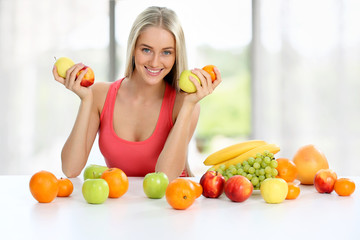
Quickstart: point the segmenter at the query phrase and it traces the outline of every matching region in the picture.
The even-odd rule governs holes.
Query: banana
[[[274,154],[275,154],[280,151],[280,148],[275,144],[265,144],[267,145],[262,145],[258,147],[252,149],[238,156],[224,162],[219,163],[211,167],[216,170],[218,169],[220,165],[224,164],[227,169],[230,165],[236,165],[237,163],[241,163],[251,157],[255,157],[257,153],[261,153],[261,154],[266,150]]]
[[[210,155],[205,159],[204,164],[205,166],[215,165],[223,162],[238,156],[250,150],[263,145],[268,144],[264,141],[260,140],[249,140],[251,141],[247,141],[236,144],[233,145],[220,150]]]

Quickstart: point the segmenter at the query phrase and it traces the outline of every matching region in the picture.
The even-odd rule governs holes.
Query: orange
[[[340,196],[350,196],[355,190],[355,183],[351,179],[345,178],[339,178],[335,183],[334,188],[335,192]]]
[[[202,68],[202,69],[208,73],[210,74],[212,82],[214,82],[216,79],[216,75],[214,71],[214,67],[216,66],[213,65],[207,65]]]
[[[166,190],[166,199],[170,206],[172,206],[174,209],[181,210],[187,209],[189,207],[193,204],[196,198],[196,191],[194,185],[191,181],[187,179],[178,178],[169,183],[169,184]]]
[[[275,160],[278,162],[278,166],[276,168],[278,172],[278,174],[276,177],[284,179],[287,182],[293,182],[297,177],[297,168],[295,164],[293,162],[286,158],[279,158]]]
[[[59,179],[58,180],[58,186],[59,188],[57,196],[60,197],[66,197],[70,196],[73,191],[73,187],[74,189],[72,182],[67,178],[61,178]]]
[[[294,157],[293,160],[297,168],[298,174],[298,178],[302,184],[313,184],[315,175],[320,169],[328,169],[329,167],[328,162],[325,156],[318,148],[311,144],[299,148]]]
[[[288,192],[286,198],[288,200],[296,199],[299,196],[300,192],[300,187],[294,183],[292,182],[288,182]]]
[[[203,192],[203,188],[201,184],[191,180],[189,180],[194,186],[195,190],[195,194],[196,198],[197,198],[201,196]]]
[[[118,198],[125,194],[127,191],[129,186],[129,182],[127,176],[121,169],[117,168],[109,168],[103,172],[101,178],[105,180],[108,183],[109,187],[109,197],[112,198]]]
[[[38,202],[43,203],[49,203],[54,200],[57,195],[58,191],[58,181],[56,177],[50,172],[46,171],[41,171],[36,173],[31,177],[29,185],[30,191],[33,196]]]

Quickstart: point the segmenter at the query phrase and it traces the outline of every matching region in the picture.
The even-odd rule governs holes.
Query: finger
[[[69,68],[66,73],[66,87],[68,88],[72,88],[75,82],[77,77],[76,76],[79,71],[84,67],[84,64],[80,63],[78,63]]]
[[[75,85],[80,86],[80,84],[83,78],[84,77],[88,70],[88,68],[87,68],[79,74],[79,77],[78,75],[75,81]]]
[[[63,84],[65,83],[65,79],[59,76],[57,70],[56,66],[54,64],[52,71],[53,75],[55,80],[60,83]]]
[[[196,68],[191,71],[191,72],[196,75],[199,79],[201,83],[202,88],[203,87],[207,87],[208,85],[206,78],[202,72],[200,71],[201,70]]]
[[[222,81],[221,74],[218,68],[216,67],[215,66],[214,71],[216,75],[216,79],[213,83],[214,90]]]

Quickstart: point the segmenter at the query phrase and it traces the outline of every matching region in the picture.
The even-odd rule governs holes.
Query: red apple
[[[88,87],[92,85],[93,84],[95,79],[93,70],[89,67],[88,66],[84,66],[77,74],[77,78],[81,73],[81,72],[87,69],[88,69],[83,78],[81,81],[80,85],[84,87]]]
[[[240,175],[235,175],[227,180],[225,184],[224,191],[227,197],[231,200],[235,202],[242,202],[248,199],[252,194],[253,190],[253,186],[251,182],[245,177]]]
[[[215,171],[208,171],[200,178],[200,183],[203,188],[203,196],[207,197],[208,198],[218,198],[223,192],[224,191],[225,179],[221,174]]]
[[[327,169],[321,169],[315,174],[314,181],[314,185],[316,189],[319,193],[330,193],[333,191],[335,183],[337,179],[337,175],[333,170]]]

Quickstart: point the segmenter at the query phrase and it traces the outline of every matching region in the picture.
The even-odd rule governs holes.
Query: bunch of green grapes
[[[274,157],[274,154],[267,151],[262,152],[264,153],[257,153],[255,158],[251,157],[245,161],[241,163],[235,165],[231,165],[226,168],[225,165],[220,165],[217,171],[223,175],[226,180],[235,175],[241,175],[245,177],[250,180],[255,190],[260,189],[261,182],[268,178],[273,178],[277,176],[278,172],[276,168],[278,164]]]

